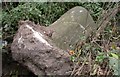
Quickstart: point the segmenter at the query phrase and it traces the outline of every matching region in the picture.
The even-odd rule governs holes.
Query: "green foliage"
[[[120,60],[113,57],[109,57],[109,66],[114,70],[113,74],[116,75],[120,75],[119,70],[120,72],[120,67],[119,66]]]
[[[100,12],[102,8],[100,7],[102,3],[90,3],[92,4],[88,3],[54,3],[50,2],[52,3],[27,3],[18,5],[17,7],[7,11],[7,12],[3,10],[3,15],[2,19],[3,17],[2,23],[5,24],[13,25],[15,26],[17,22],[21,19],[24,20],[29,19],[34,21],[35,22],[43,24],[47,26],[52,23],[56,20],[63,14],[68,10],[72,8],[73,7],[78,6],[82,6],[89,10],[94,17],[98,16],[96,17],[98,17],[99,14],[100,16]]]
[[[12,39],[18,28],[18,22],[21,20],[30,20],[36,23],[38,23],[44,26],[48,26],[58,19],[58,18],[70,9],[76,6],[82,6],[86,8],[88,10],[89,10],[94,19],[94,20],[98,20],[97,19],[99,15],[94,15],[96,14],[100,14],[101,12],[101,10],[103,3],[92,3],[84,2],[86,3],[74,2],[47,2],[41,3],[43,2],[36,3],[38,2],[26,3],[28,2],[24,3],[17,3],[11,2],[9,3],[3,3],[2,16],[0,13],[0,15],[2,18],[2,22],[3,34],[2,32],[3,37],[2,38],[8,42],[8,44],[12,42]],[[80,39],[82,39],[86,38],[83,36],[84,37]]]
[[[97,20],[101,14],[102,11],[106,9],[108,3],[91,3],[87,2],[83,3],[77,2],[69,2],[65,3],[61,2],[60,3],[54,2],[49,2],[39,3],[35,2],[31,3],[14,3],[10,2],[12,3],[6,3],[10,6],[8,7],[5,6],[2,10],[2,14],[0,14],[0,17],[2,17],[3,36],[3,40],[6,40],[8,44],[12,42],[12,40],[11,40],[16,32],[18,28],[18,24],[17,24],[19,20],[30,20],[40,24],[43,26],[48,26],[58,19],[58,18],[70,9],[76,6],[81,6],[85,8],[90,12],[93,17],[93,18],[96,22]],[[117,73],[118,75],[118,60],[120,56],[118,52],[119,52],[116,45],[110,45],[108,46],[112,48],[107,49],[111,52],[109,53],[105,53],[106,51],[99,46],[104,47],[104,43],[102,42],[91,43],[89,40],[88,42],[87,42],[79,48],[80,49],[75,50],[76,54],[71,56],[70,58],[74,63],[77,60],[81,62],[88,58],[88,53],[92,53],[92,57],[94,61],[91,62],[97,61],[95,63],[93,66],[94,66],[95,64],[95,68],[97,68],[96,66],[100,66],[97,64],[101,64],[106,57],[109,58],[109,65],[114,71],[115,76]],[[97,40],[102,40],[100,41],[106,40],[111,43],[112,42],[116,42],[120,41],[120,40],[118,40],[120,37],[117,33],[113,31],[113,27],[107,26],[109,27],[106,27],[104,32],[100,35],[103,36],[99,39]],[[87,39],[84,35],[80,35],[80,40],[85,41],[83,40]],[[2,35],[2,33],[1,32],[0,35],[0,39]],[[98,43],[97,45],[95,44]],[[117,52],[116,54],[114,53]],[[11,38],[9,38],[10,36]],[[95,71],[97,70],[93,70]]]
[[[112,55],[113,58],[119,59],[119,58],[118,54],[112,53],[109,54]]]
[[[94,20],[96,20],[101,12],[99,11],[101,11],[101,7],[102,3],[82,3],[76,2],[70,3],[72,2],[67,3],[69,2],[64,3],[60,2],[62,3],[57,2],[59,3],[53,2],[48,2],[40,3],[35,2],[31,3],[18,3],[20,4],[12,3],[6,3],[10,6],[3,8],[5,9],[2,9],[2,21],[3,31],[3,35],[7,36],[15,34],[16,31],[18,27],[18,24],[17,24],[19,20],[30,20],[36,22],[34,23],[39,23],[44,26],[48,26],[58,19],[61,15],[62,15],[67,11],[72,8],[76,6],[82,6],[89,10],[91,14],[94,18]],[[5,38],[3,37],[3,39],[7,39]],[[7,24],[7,28],[6,26]],[[6,33],[8,34],[5,34]]]
[[[106,57],[104,53],[102,53],[98,52],[100,53],[96,56],[96,60],[95,61],[102,63],[103,61]]]
[[[75,56],[71,56],[70,59],[73,63],[75,60]]]
[[[111,67],[114,71],[114,73],[113,71],[114,75],[120,75],[119,70],[120,72],[120,66],[119,68],[120,60],[120,53],[119,55],[120,51],[120,50],[115,49],[111,49],[113,50],[109,51],[109,63],[110,69]]]

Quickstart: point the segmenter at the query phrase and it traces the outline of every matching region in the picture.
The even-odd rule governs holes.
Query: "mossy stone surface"
[[[94,22],[91,16],[88,11],[84,8],[79,6],[77,6],[73,8],[68,11],[64,14],[56,21],[47,28],[52,28],[50,29],[54,30],[54,32],[52,36],[53,42],[59,47],[66,50],[66,49],[70,49],[70,48],[75,46],[75,45],[80,39],[80,35],[84,35],[87,37],[88,35],[97,28],[97,26]],[[84,33],[85,30],[85,34]]]

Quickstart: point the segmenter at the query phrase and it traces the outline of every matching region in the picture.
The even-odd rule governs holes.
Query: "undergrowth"
[[[84,38],[85,38],[84,35],[80,35],[80,40],[82,40],[83,41],[78,43],[78,44],[74,50],[71,50],[75,53],[71,56],[71,59],[74,63],[74,67],[73,71],[71,75],[118,75],[120,71],[119,70],[118,66],[119,62],[118,63],[120,56],[120,26],[117,21],[119,21],[120,15],[120,14],[118,14],[114,16],[108,23],[96,39],[93,40],[95,34],[93,31],[93,34],[87,38],[87,42]],[[44,26],[48,26],[58,19],[60,16],[73,7],[77,6],[81,6],[85,7],[89,11],[92,16],[94,20],[98,25],[101,20],[105,20],[102,17],[106,11],[107,11],[114,7],[117,3],[108,3],[110,2],[102,3],[104,2],[91,3],[87,2],[83,3],[76,2],[70,3],[72,2],[66,3],[58,3],[54,2],[48,3],[50,2],[41,3],[37,3],[33,2],[35,3],[3,3],[2,16],[2,31],[3,31],[1,35],[2,35],[2,39],[4,40],[5,44],[3,44],[4,47],[2,48],[8,48],[9,44],[11,44],[13,37],[16,32],[18,28],[17,24],[19,20],[30,20],[40,24]]]
[[[78,46],[77,44],[74,50],[71,50],[75,53],[73,55],[72,53],[71,59],[74,63],[75,64],[74,67],[73,71],[71,75],[98,75],[96,76],[105,75],[109,75],[107,76],[116,75],[120,75],[120,70],[118,69],[120,69],[119,65],[120,61],[120,27],[117,23],[116,25],[116,21],[118,21],[118,19],[115,14],[115,16],[112,17],[114,18],[109,19],[108,23],[103,25],[101,25],[105,22],[104,21],[107,22],[108,21],[104,20],[104,15],[100,17],[102,17],[102,19],[98,19],[97,21],[101,22],[102,20],[103,22],[98,29],[98,30],[94,32],[87,38],[83,35],[80,35],[80,42],[78,42]],[[104,28],[102,27],[101,26],[104,26]],[[110,9],[113,7],[109,8]],[[107,9],[106,11],[108,11]],[[101,29],[102,28],[104,29]],[[99,33],[96,33],[97,32]]]

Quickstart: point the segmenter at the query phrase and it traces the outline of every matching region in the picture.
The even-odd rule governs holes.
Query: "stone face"
[[[25,66],[27,66],[29,70],[31,70],[34,74],[39,75],[65,75],[69,74],[72,69],[70,64],[69,55],[68,53],[58,48],[51,43],[53,42],[51,42],[49,37],[45,35],[43,30],[40,26],[36,25],[33,23],[29,21],[21,21],[19,24],[19,28],[17,33],[14,38],[13,42],[11,46],[12,53],[12,57],[17,61]],[[67,73],[68,71],[69,73]]]
[[[85,35],[86,37],[93,31],[97,28],[97,26],[94,22],[88,11],[85,8],[78,6],[76,7],[75,7],[71,9],[63,15],[56,21],[47,28],[49,28],[53,30],[54,30],[54,32],[52,36],[53,42],[59,47],[66,50],[66,49],[70,49],[70,46],[74,47],[76,43],[80,40],[80,35]],[[83,33],[85,30],[85,34]]]

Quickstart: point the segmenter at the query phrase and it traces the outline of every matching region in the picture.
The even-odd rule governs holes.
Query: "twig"
[[[76,66],[77,67],[74,63],[74,68],[70,76],[71,77],[73,76],[76,70]]]
[[[90,50],[89,59],[89,64],[88,64],[90,68],[89,71],[90,73],[91,69],[91,64],[92,64],[91,60],[92,62],[91,57],[91,52]]]
[[[96,33],[91,42],[93,42],[96,38],[97,40],[97,38],[99,35],[104,29],[108,23],[109,20],[110,22],[111,18],[111,17],[115,16],[118,10],[117,11],[118,7],[117,5],[116,7],[112,9],[110,13],[104,14],[106,15],[100,23],[98,24],[99,26],[98,31],[97,29]]]
[[[78,67],[78,71],[77,69],[78,72],[74,75],[78,75],[82,72],[80,72],[83,67],[84,67],[85,63],[87,60],[86,58],[79,69]],[[88,52],[87,55],[88,57]]]

